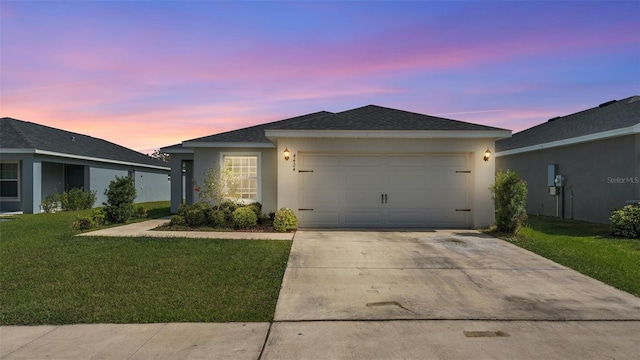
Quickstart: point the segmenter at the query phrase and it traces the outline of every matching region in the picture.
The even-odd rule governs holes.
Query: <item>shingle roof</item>
[[[157,159],[113,143],[100,139],[77,133],[70,132],[30,122],[5,117],[0,119],[0,152],[4,149],[18,149],[47,151],[75,156],[87,157],[145,165],[164,167],[168,168],[168,164]]]
[[[314,113],[305,115],[269,123],[254,126],[231,131],[193,139],[186,141],[187,142],[236,142],[259,143],[271,143],[265,136],[265,130],[278,127],[278,126],[300,121],[311,120],[332,114],[332,113],[324,111]]]
[[[291,122],[275,127],[284,130],[357,130],[370,131],[383,130],[429,131],[484,130],[505,130],[497,128],[438,117],[372,105],[362,107],[333,114],[316,119],[304,121]]]
[[[444,130],[448,131],[465,130],[505,130],[497,128],[437,117],[372,105],[362,107],[337,113],[324,111],[241,129],[194,139],[186,141],[182,144],[188,146],[188,142],[237,142],[260,143],[271,143],[265,135],[265,130],[273,129],[286,130],[360,130],[364,131],[377,130],[398,130],[413,131],[420,130],[435,131]]]
[[[510,150],[593,134],[634,126],[640,123],[640,96],[633,96],[622,100],[604,103],[599,106],[562,117],[553,118],[546,122],[515,134],[511,137],[496,141],[496,152]]]

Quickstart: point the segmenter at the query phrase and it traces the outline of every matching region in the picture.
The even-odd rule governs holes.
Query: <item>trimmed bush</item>
[[[256,226],[257,222],[257,216],[251,207],[242,207],[235,210],[232,215],[233,221],[236,227],[243,228],[247,228],[251,227]]]
[[[273,227],[275,231],[281,232],[285,232],[289,230],[296,229],[298,226],[298,220],[292,210],[287,208],[280,208],[275,214],[273,223]]]
[[[140,219],[147,218],[148,216],[148,210],[144,207],[140,205],[134,205],[134,214],[133,214],[135,218]]]
[[[184,217],[181,215],[172,215],[169,224],[171,226],[186,226],[186,222]]]
[[[97,208],[92,211],[91,218],[96,226],[98,226],[106,224],[106,215],[103,209],[101,208]]]
[[[526,220],[527,216],[525,207],[527,192],[526,182],[518,178],[517,174],[509,170],[498,172],[495,177],[495,183],[488,188],[492,193],[493,201],[495,205],[495,220],[498,231],[509,234],[516,234],[520,229],[524,220]]]
[[[111,181],[104,193],[107,197],[107,202],[102,204],[105,205],[105,213],[108,221],[112,223],[124,223],[133,215],[134,209],[133,203],[136,197],[136,192],[132,176],[120,177],[116,176],[115,180]]]
[[[91,229],[95,225],[93,221],[90,217],[86,216],[79,216],[76,220],[72,222],[71,227],[74,230],[87,230]]]
[[[188,226],[193,227],[199,227],[205,225],[206,225],[206,217],[205,212],[201,209],[196,208],[192,208],[186,211],[185,220]]]
[[[47,213],[49,213],[53,212],[58,209],[60,200],[61,200],[61,195],[56,192],[54,193],[46,196],[42,202],[41,201],[41,206],[43,210]]]
[[[226,225],[226,221],[224,212],[220,210],[213,210],[207,214],[207,223],[212,227],[217,228],[221,228],[225,226]]]
[[[613,235],[627,238],[640,238],[640,203],[635,205],[628,205],[620,209],[614,209],[611,213],[610,222],[611,220],[611,232]]]
[[[61,197],[61,206],[63,210],[70,211],[89,209],[92,208],[95,203],[96,199],[96,191],[85,191],[80,188],[75,188],[63,193]]]
[[[256,214],[256,215],[259,219],[261,217],[262,213],[262,204],[258,202],[255,202],[245,206],[249,208]]]

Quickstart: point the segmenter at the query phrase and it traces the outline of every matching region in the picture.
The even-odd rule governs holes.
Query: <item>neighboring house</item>
[[[106,199],[104,191],[116,176],[126,176],[130,175],[134,177],[137,194],[136,202],[169,200],[170,196],[169,164],[132,150],[100,139],[32,123],[5,117],[0,119],[0,212],[13,212],[36,213],[41,212],[41,202],[47,196],[56,192],[60,193],[75,188],[96,191],[96,206],[101,206]]]
[[[488,188],[494,179],[495,169],[493,155],[484,160],[486,151],[493,152],[495,140],[510,136],[512,131],[370,105],[340,113],[320,112],[190,140],[160,150],[171,155],[172,179],[185,179],[172,182],[172,212],[176,212],[184,198],[188,204],[199,200],[192,184],[202,186],[205,172],[212,167],[234,171],[239,182],[239,200],[246,202],[260,201],[266,213],[282,207],[291,208],[298,216],[301,227],[375,227],[481,228],[491,225],[494,219],[494,208]]]
[[[513,170],[528,183],[527,213],[607,223],[613,208],[620,208],[628,203],[640,200],[640,96],[633,96],[623,100],[606,102],[596,107],[565,116],[551,119],[547,122],[515,134],[510,138],[496,141],[496,169]],[[555,189],[553,175],[563,175],[565,187]],[[557,195],[551,195],[554,190]]]

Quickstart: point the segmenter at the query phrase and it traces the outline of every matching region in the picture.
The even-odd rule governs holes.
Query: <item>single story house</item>
[[[512,131],[378,106],[371,105],[336,113],[324,111],[194,139],[161,149],[171,155],[172,179],[184,179],[172,182],[171,209],[174,213],[185,198],[188,204],[198,200],[193,184],[203,185],[205,173],[213,166],[222,172],[231,171],[238,177],[238,198],[244,202],[261,202],[265,213],[284,207],[292,209],[298,217],[301,227],[337,228],[350,227],[368,227],[479,228],[491,225],[494,220],[494,207],[488,187],[494,180],[495,168],[493,155],[495,140],[510,136]]]
[[[0,212],[11,212],[36,213],[41,212],[41,202],[47,196],[56,192],[60,193],[75,188],[96,191],[96,206],[100,206],[107,200],[104,192],[110,183],[117,176],[132,176],[135,180],[137,195],[136,202],[165,201],[170,199],[170,168],[166,163],[135,151],[104,140],[28,122],[5,117],[0,119]]]
[[[632,96],[623,100],[606,102],[598,106],[569,115],[553,118],[544,123],[515,134],[511,137],[496,142],[496,168],[515,171],[528,184],[527,213],[605,223],[609,222],[611,209],[622,207],[628,203],[640,201],[640,96]]]

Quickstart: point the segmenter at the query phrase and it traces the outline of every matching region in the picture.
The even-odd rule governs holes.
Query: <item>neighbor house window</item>
[[[3,200],[19,200],[19,162],[0,162],[0,198]]]
[[[259,179],[258,175],[259,169],[259,159],[258,155],[223,155],[224,173],[227,178],[227,185],[233,197],[244,202],[250,202],[259,201]]]

